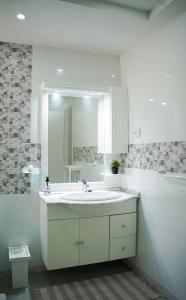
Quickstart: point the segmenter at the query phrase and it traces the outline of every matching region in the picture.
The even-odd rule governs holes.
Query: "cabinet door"
[[[48,221],[48,270],[69,267],[79,265],[79,219],[69,219],[67,220],[56,220]]]
[[[98,262],[107,261],[109,256],[109,219],[108,215],[103,217],[83,218],[80,219],[80,265],[82,265],[94,263]]]

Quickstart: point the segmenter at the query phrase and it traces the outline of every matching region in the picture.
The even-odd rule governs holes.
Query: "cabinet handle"
[[[76,243],[75,241],[76,245],[83,245],[84,243],[84,241],[76,241]]]
[[[124,224],[122,224],[122,228],[125,228],[127,226]]]
[[[125,247],[123,246],[122,245],[121,250],[125,250]]]

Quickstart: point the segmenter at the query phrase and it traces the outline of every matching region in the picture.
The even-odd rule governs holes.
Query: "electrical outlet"
[[[141,138],[141,128],[137,129],[133,132],[135,138]]]

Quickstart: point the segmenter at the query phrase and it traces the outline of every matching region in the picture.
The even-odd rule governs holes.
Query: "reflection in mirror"
[[[51,93],[48,98],[48,172],[51,182],[55,183],[66,182],[77,182],[83,178],[84,178],[91,182],[98,181],[103,181],[104,177],[104,158],[103,153],[98,153],[98,109],[104,97],[100,95],[82,95],[78,94],[73,96],[59,93]]]

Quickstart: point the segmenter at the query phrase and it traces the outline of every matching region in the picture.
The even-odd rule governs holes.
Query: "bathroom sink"
[[[121,197],[120,193],[111,191],[94,191],[92,192],[71,192],[63,194],[63,198],[64,200],[75,201],[81,201],[79,202],[86,201],[100,201],[111,200],[116,199]]]

